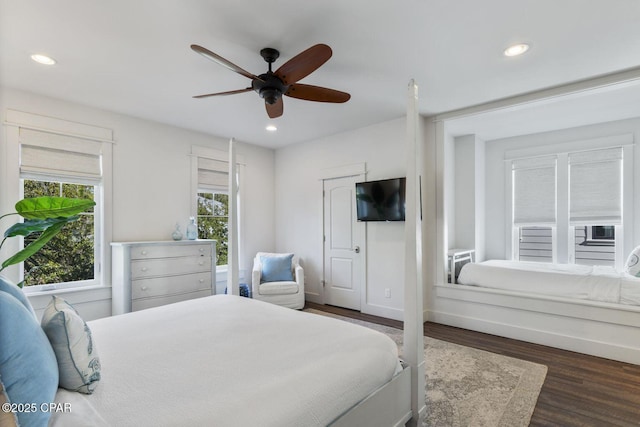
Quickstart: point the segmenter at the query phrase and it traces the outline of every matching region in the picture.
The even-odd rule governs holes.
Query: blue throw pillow
[[[2,328],[0,332],[0,379],[6,395],[10,403],[26,405],[30,411],[21,411],[16,413],[18,424],[22,426],[47,426],[51,413],[40,409],[49,407],[41,405],[53,403],[58,386],[58,368],[54,352],[44,332],[36,320],[23,305],[17,299],[5,292],[0,292],[0,324]]]
[[[260,256],[261,270],[262,271],[261,278],[261,282],[292,281],[293,281],[292,266],[292,262],[293,254],[285,254],[287,255],[265,256]]]
[[[4,277],[0,276],[0,290],[8,293],[15,298],[26,307],[29,312],[37,319],[37,317],[33,308],[28,299],[24,293],[21,288],[9,281]]]

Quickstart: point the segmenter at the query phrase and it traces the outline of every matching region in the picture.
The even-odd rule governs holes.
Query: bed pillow
[[[70,304],[60,297],[53,296],[51,301],[45,309],[42,320],[42,327],[47,336],[56,355],[59,373],[59,386],[68,390],[92,394],[100,379],[100,364],[96,349],[94,345],[91,332],[87,324]]]
[[[631,275],[636,277],[640,277],[640,246],[637,246],[631,253],[627,259],[625,266],[625,272]]]
[[[33,308],[28,299],[21,288],[9,281],[4,277],[0,276],[0,291],[6,292],[10,294],[26,307],[27,309],[34,317],[37,321],[37,317]]]
[[[293,254],[285,254],[279,255],[260,256],[261,270],[261,282],[292,281],[293,281],[292,266],[292,262]]]
[[[8,293],[0,291],[0,324],[3,330],[0,334],[0,380],[2,384],[4,397],[11,403],[28,405],[34,411],[21,411],[16,413],[13,421],[22,426],[47,426],[50,416],[49,412],[40,410],[41,405],[53,402],[58,386],[58,369],[54,352],[45,334],[39,324],[29,311],[18,300]]]

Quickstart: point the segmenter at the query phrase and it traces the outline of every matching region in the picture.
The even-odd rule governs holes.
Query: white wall
[[[471,249],[475,248],[475,231],[476,227],[475,218],[475,210],[476,210],[474,193],[469,194],[469,189],[474,192],[475,186],[475,160],[476,156],[475,143],[475,135],[467,135],[455,139],[455,147],[454,151],[455,165],[455,176],[454,180],[455,192],[454,220],[455,230],[454,238],[449,240],[450,248],[464,248]]]
[[[276,208],[276,250],[294,252],[302,258],[305,271],[305,285],[310,293],[322,295],[323,255],[322,231],[323,217],[321,170],[351,164],[366,163],[368,180],[406,176],[406,158],[405,154],[406,124],[403,118],[308,142],[287,146],[276,151]],[[404,223],[366,223],[367,278],[365,303],[361,307],[362,312],[398,319],[402,317],[404,277]],[[390,288],[392,298],[384,298],[384,288]],[[317,299],[309,295],[310,300]]]
[[[190,155],[192,145],[206,146],[220,150],[228,150],[228,139],[195,132],[171,126],[19,91],[3,88],[0,103],[3,118],[7,108],[113,129],[115,143],[113,150],[113,226],[112,241],[155,240],[169,240],[176,222],[186,227],[190,213],[191,197],[190,191],[191,161]],[[245,162],[243,182],[243,216],[241,224],[244,241],[241,248],[240,268],[250,272],[253,255],[260,250],[273,250],[275,245],[274,216],[274,150],[239,142],[237,146],[238,155],[243,157]],[[77,292],[64,295],[89,319],[110,315],[110,291],[106,288],[95,297],[95,292]],[[34,299],[34,304],[37,308],[49,299],[44,297]],[[2,206],[2,212],[9,211],[11,207]],[[3,131],[2,142],[6,138]],[[5,191],[4,182],[1,191]]]
[[[465,135],[455,139],[450,153],[455,160],[454,173],[454,196],[448,199],[454,201],[454,210],[453,232],[449,239],[449,248],[470,249],[475,249],[476,260],[483,260],[485,211],[485,143],[475,135]]]
[[[505,151],[558,144],[575,142],[579,148],[580,141],[624,134],[633,134],[635,144],[640,140],[640,118],[631,119],[597,124],[555,131],[489,141],[486,142],[486,228],[486,259],[501,259],[507,256],[505,217],[505,167],[504,163]],[[634,215],[629,228],[625,228],[625,248],[625,257],[631,248],[640,244],[640,216]],[[640,212],[640,166],[640,149],[636,146],[634,153],[634,212]],[[632,228],[632,232],[627,231]]]

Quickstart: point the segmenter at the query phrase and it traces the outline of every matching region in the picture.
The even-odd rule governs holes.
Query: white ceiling
[[[101,1],[73,0],[0,0],[0,84],[65,100],[273,148],[317,138],[400,117],[405,113],[406,86],[412,77],[420,87],[420,113],[430,115],[640,66],[640,2],[635,0],[399,0],[393,1],[345,0],[302,1],[298,0],[161,0],[123,0]],[[286,98],[283,117],[273,120],[280,130],[271,134],[263,130],[269,121],[262,100],[253,92],[218,98],[192,99],[192,95],[245,88],[250,80],[198,55],[188,47],[193,43],[202,45],[256,75],[266,71],[267,65],[258,54],[262,47],[274,47],[282,53],[274,68],[315,43],[326,43],[333,48],[333,58],[301,82],[350,92],[353,98],[345,104],[325,104]],[[505,58],[502,49],[515,42],[528,42],[532,49],[520,58]],[[59,62],[52,68],[33,63],[28,57],[34,52],[49,54]],[[615,101],[637,109],[637,101]]]

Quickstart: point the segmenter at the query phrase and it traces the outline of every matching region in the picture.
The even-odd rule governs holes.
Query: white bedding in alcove
[[[491,260],[479,263],[469,263],[463,266],[457,281],[460,284],[513,291],[520,291],[554,296],[633,305],[640,305],[640,279],[617,271],[613,267],[597,266],[589,266],[569,264],[557,264],[501,260]]]

